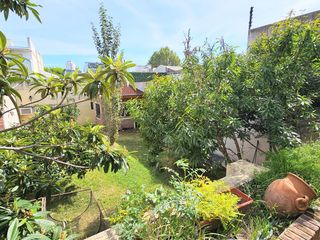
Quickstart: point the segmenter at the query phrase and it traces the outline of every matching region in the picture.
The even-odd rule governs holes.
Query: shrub
[[[229,192],[229,187],[222,181],[212,181],[207,178],[199,178],[191,181],[191,186],[196,192],[200,193],[199,199],[197,206],[197,211],[200,216],[203,220],[207,220],[218,219],[225,225],[238,217],[240,213],[237,208],[237,204],[240,198]]]

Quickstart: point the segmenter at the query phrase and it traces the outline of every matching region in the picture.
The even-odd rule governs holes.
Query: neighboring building
[[[102,67],[102,63],[96,62],[85,62],[83,71],[86,72],[88,72],[88,69],[92,69],[90,70],[95,71],[98,67],[99,66],[101,65]]]
[[[152,68],[152,66],[150,65],[144,65],[146,66],[140,65],[136,65],[131,71],[131,72],[138,73],[155,73],[172,74],[180,74],[182,70],[182,67],[180,66],[171,66],[159,65],[158,67]]]
[[[158,73],[175,74],[180,74],[182,70],[182,67],[180,66],[167,66],[161,65],[153,69],[153,72]]]
[[[50,74],[44,71],[44,66],[42,57],[38,51],[36,50],[35,46],[30,37],[28,37],[27,40],[27,46],[19,46],[15,45],[13,41],[9,41],[8,46],[7,46],[11,53],[20,55],[25,58],[24,65],[27,66],[30,71],[40,73],[49,76]]]
[[[65,66],[66,66],[64,70],[64,74],[67,73],[71,73],[75,71],[76,69],[76,64],[74,63],[70,60],[68,61],[67,61]]]
[[[4,116],[0,117],[0,130],[9,128],[20,123],[18,115],[16,110],[12,110],[8,112],[2,115]],[[14,105],[11,100],[7,97],[4,97],[3,102],[2,112],[5,112],[11,109],[14,109]]]
[[[40,53],[36,50],[35,46],[30,38],[27,38],[27,46],[16,46],[11,42],[8,46],[11,53],[18,54],[22,55],[26,59],[24,63],[28,68],[30,72],[40,73],[48,77],[52,76],[54,74],[49,73],[44,70],[44,66],[42,57]],[[14,87],[20,94],[22,99],[17,101],[18,105],[24,105],[37,100],[40,100],[40,96],[35,94],[35,90],[30,90],[30,85],[23,83]],[[82,124],[95,121],[95,112],[92,108],[89,101],[77,104],[80,111],[78,122]],[[36,110],[37,104],[29,105],[20,109],[21,121],[25,121],[33,117]],[[42,100],[39,104],[57,105],[62,99],[56,98],[47,97],[46,99]],[[71,72],[76,69],[76,65],[73,62],[69,61],[66,64],[66,70]],[[85,96],[74,96],[68,96],[67,102],[73,102],[85,98]]]
[[[259,35],[263,33],[269,35],[271,34],[273,26],[280,22],[274,22],[276,23],[269,24],[255,28],[249,30],[248,37],[248,45],[256,39]],[[302,21],[311,21],[315,19],[320,18],[320,10],[319,10],[317,11],[316,11],[301,15],[295,17],[293,17]]]
[[[129,100],[136,98],[142,98],[143,96],[143,91],[137,88],[135,89],[130,85],[126,86],[124,86],[121,91],[121,96],[123,105],[123,109],[121,115],[121,122],[120,129],[122,130],[127,129],[131,129],[136,128],[136,125],[132,118],[130,116],[126,108],[125,103],[126,102]]]

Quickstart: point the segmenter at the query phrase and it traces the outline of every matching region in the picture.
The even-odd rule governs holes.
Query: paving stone
[[[86,240],[120,240],[119,236],[117,235],[115,230],[111,229],[110,229],[103,231],[97,234],[85,239]]]
[[[319,217],[320,211],[317,205],[314,209],[310,209],[305,213],[298,217],[295,222],[290,225],[279,237],[279,239],[284,240],[320,240],[320,219]]]

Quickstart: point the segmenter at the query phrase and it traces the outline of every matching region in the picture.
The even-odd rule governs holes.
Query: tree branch
[[[74,102],[62,105],[63,101],[64,101],[66,96],[65,96],[59,104],[51,109],[37,116],[26,122],[16,126],[13,126],[13,127],[1,130],[0,129],[0,133],[9,131],[21,128],[22,127],[30,124],[41,118],[49,113],[61,108],[66,107],[71,105],[76,104],[90,100],[90,98],[88,98]]]
[[[39,102],[45,99],[46,98],[48,97],[46,95],[45,97],[35,101],[27,103],[28,104],[23,104],[18,107],[20,108],[25,107]],[[4,111],[6,112],[0,113],[3,115],[13,110],[15,110],[19,111],[19,110],[15,108],[11,108],[11,109]]]
[[[263,150],[257,146],[256,147],[253,143],[249,142],[251,141],[245,138],[243,138],[245,141],[249,143],[249,144],[257,149],[263,153],[265,153],[266,155],[267,152]]]
[[[60,160],[58,160],[63,158],[63,156],[57,157],[51,157],[43,156],[29,152],[21,150],[13,150],[15,151],[22,154],[31,156],[37,158],[49,161],[57,162],[56,163],[71,167],[82,169],[89,169],[89,167],[77,165],[69,163]]]
[[[0,150],[9,150],[18,151],[22,150],[36,147],[39,148],[54,147],[71,146],[71,144],[60,144],[52,145],[48,145],[32,144],[34,145],[18,146],[0,146]]]

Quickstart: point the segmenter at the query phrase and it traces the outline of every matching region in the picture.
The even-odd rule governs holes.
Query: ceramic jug
[[[269,185],[266,191],[264,196],[264,200],[269,209],[275,209],[278,213],[283,214],[295,214],[306,211],[309,205],[310,201],[316,197],[316,193],[306,182],[296,175],[292,173],[288,173],[286,177],[282,179],[275,180]]]

